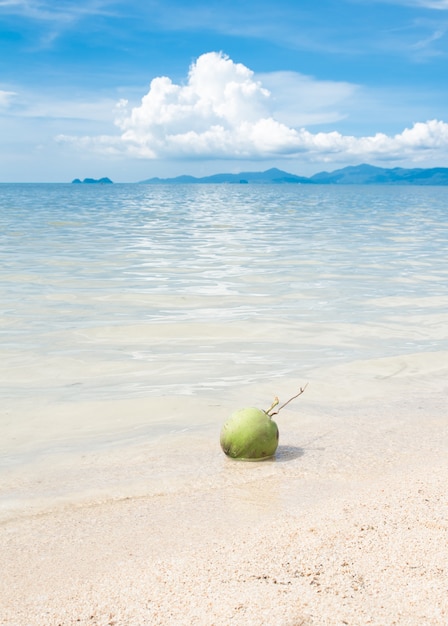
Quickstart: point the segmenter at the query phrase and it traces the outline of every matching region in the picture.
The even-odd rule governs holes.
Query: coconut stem
[[[279,403],[279,399],[280,398],[276,397],[275,398],[269,409],[266,412],[266,414],[270,417],[272,416],[271,412]]]
[[[303,394],[305,390],[308,385],[308,382],[304,387],[300,387],[300,388],[299,392],[288,400],[282,405],[279,407],[277,411],[271,413],[272,409],[274,409],[279,403],[279,399],[276,397],[273,403],[269,409],[269,410],[265,412],[271,417],[278,414],[281,410],[293,400]]]

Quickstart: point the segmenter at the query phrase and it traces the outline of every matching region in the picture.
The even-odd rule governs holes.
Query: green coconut
[[[281,406],[278,410],[274,411],[280,400],[276,397],[270,408],[266,411],[253,407],[240,409],[233,413],[222,427],[220,438],[220,445],[225,454],[234,459],[249,461],[259,461],[272,458],[277,450],[279,439],[279,430],[277,424],[272,418],[276,414],[292,400],[302,394],[306,386]]]
[[[277,425],[266,412],[257,408],[251,407],[238,410],[232,414],[222,428],[221,432],[220,443],[223,450],[226,455],[232,458],[243,460],[259,460],[272,458],[278,448],[279,432]]]

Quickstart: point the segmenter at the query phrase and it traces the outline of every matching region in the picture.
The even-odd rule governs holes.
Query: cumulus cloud
[[[306,128],[292,125],[291,107],[281,106],[282,96],[266,88],[265,84],[280,90],[279,74],[266,79],[263,84],[249,68],[221,53],[211,52],[201,56],[191,65],[186,84],[176,84],[168,77],[153,78],[148,92],[137,106],[131,108],[125,99],[117,104],[116,126],[122,131],[120,136],[82,137],[59,136],[57,140],[77,144],[82,148],[110,154],[122,154],[145,159],[177,159],[188,158],[229,159],[256,159],[291,158],[306,154],[313,160],[337,160],[341,158],[386,159],[418,158],[419,154],[448,152],[448,124],[438,120],[419,122],[392,137],[379,132],[371,136],[359,137],[344,135],[336,131],[313,133]],[[355,87],[344,83],[321,83],[318,90],[315,83],[285,73],[283,83],[288,85],[290,104],[293,97],[292,88],[308,87],[308,94],[319,93],[321,101],[339,104],[352,95]],[[308,103],[309,114],[313,105],[318,112],[317,121],[337,119],[343,115],[321,107],[311,98]],[[300,107],[304,108],[303,94],[299,91],[295,94],[300,118]],[[334,95],[326,99],[325,93]]]

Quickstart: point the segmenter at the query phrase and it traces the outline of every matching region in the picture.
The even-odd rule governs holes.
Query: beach
[[[269,185],[112,185],[41,185],[0,185],[0,430],[0,625],[5,626],[130,626],[185,625],[224,626],[377,625],[427,626],[448,624],[447,450],[448,446],[448,289],[446,195],[444,189]],[[267,410],[276,396],[284,403],[306,385],[306,390],[275,417],[281,435],[275,459],[252,463],[229,460],[219,446],[221,426],[236,409],[252,406]]]
[[[133,495],[114,494],[55,505],[6,521],[0,526],[2,623],[9,626],[104,625],[181,625],[276,624],[284,626],[352,624],[442,625],[448,623],[448,500],[446,496],[448,439],[444,358],[434,359],[434,370],[425,377],[413,374],[420,359],[401,359],[402,371],[397,375],[397,360],[380,362],[363,372],[377,387],[361,386],[362,367],[358,367],[358,385],[343,387],[344,367],[332,372],[332,378],[311,381],[305,393],[277,417],[281,435],[276,459],[254,464],[228,460],[219,449],[216,431],[191,438],[192,459],[172,446],[170,461],[189,476],[188,482],[176,479],[169,490],[162,485]],[[135,460],[132,472],[149,475],[158,454],[141,443],[132,449]],[[320,400],[322,391],[335,395],[332,408]],[[198,470],[208,465],[210,474]]]

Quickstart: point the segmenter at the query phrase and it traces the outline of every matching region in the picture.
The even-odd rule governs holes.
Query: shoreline
[[[371,402],[336,407],[332,415],[298,419],[293,410],[284,412],[283,439],[276,461],[246,464],[227,459],[214,448],[201,460],[212,464],[209,478],[206,472],[182,484],[177,490],[108,497],[61,507],[0,524],[2,626],[137,625],[188,624],[224,626],[234,623],[247,625],[316,626],[347,624],[439,626],[448,622],[448,568],[448,516],[446,490],[448,479],[448,426],[445,392],[410,394],[382,404]],[[295,410],[304,413],[299,402]]]
[[[43,510],[52,499],[78,504],[85,490],[87,500],[93,499],[95,491],[101,499],[125,495],[150,495],[161,491],[160,476],[167,491],[176,490],[190,475],[208,484],[212,477],[222,477],[219,437],[221,426],[233,411],[244,406],[268,407],[276,395],[282,402],[291,397],[301,386],[308,385],[305,393],[286,407],[276,419],[280,429],[280,448],[302,448],[315,439],[324,436],[336,456],[333,461],[350,474],[351,466],[340,452],[351,441],[349,453],[355,458],[366,453],[372,462],[383,454],[381,438],[383,432],[386,436],[411,420],[425,420],[425,409],[444,416],[446,401],[446,378],[448,374],[448,351],[409,354],[351,362],[311,370],[307,376],[275,378],[268,382],[259,382],[188,396],[167,395],[116,399],[82,399],[70,402],[28,398],[4,404],[0,476],[2,487],[0,503],[0,523],[5,519],[10,503],[15,510],[15,498],[25,506]],[[308,456],[310,474],[321,475],[333,457]],[[364,420],[370,439],[361,443],[363,435],[356,432]],[[397,443],[396,452],[401,453]]]

